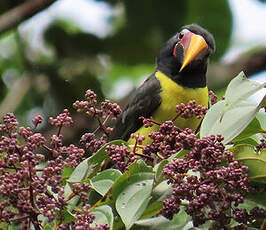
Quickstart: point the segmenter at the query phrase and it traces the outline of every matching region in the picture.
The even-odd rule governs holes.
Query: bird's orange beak
[[[184,48],[184,57],[182,65],[179,71],[180,72],[204,49],[208,49],[208,46],[205,40],[202,36],[190,32],[186,34],[185,35],[182,39],[181,42]]]

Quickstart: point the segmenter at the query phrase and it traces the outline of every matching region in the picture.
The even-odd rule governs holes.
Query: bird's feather
[[[142,116],[148,119],[156,109],[160,106],[161,102],[161,96],[160,98],[161,88],[160,83],[155,76],[155,72],[147,78],[144,82],[135,92],[128,104],[125,108],[121,116],[117,119],[116,125],[112,134],[110,138],[111,140],[120,138],[118,139],[129,140],[130,134],[136,131],[143,125],[143,121],[138,118]]]

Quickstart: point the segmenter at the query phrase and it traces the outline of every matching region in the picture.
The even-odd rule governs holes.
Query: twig
[[[57,133],[57,137],[59,137],[63,126],[61,125],[60,125]]]
[[[181,111],[180,110],[172,120],[174,123],[176,119],[181,115]]]
[[[106,129],[105,125],[107,121],[108,119],[109,121],[110,115],[108,115],[103,122],[97,117],[97,119],[99,126],[95,129],[93,133],[95,134],[96,133],[100,130],[102,130],[108,137],[109,133],[107,131],[106,133]]]
[[[0,168],[9,169],[13,169],[16,170],[21,169],[23,168],[18,168],[14,166],[9,166],[1,165],[0,163]]]
[[[202,118],[196,129],[194,133],[197,134],[200,130],[201,125],[203,121],[203,118]]]
[[[31,81],[30,77],[26,76],[22,77],[21,77],[14,83],[9,92],[0,105],[0,118],[7,114],[6,113],[14,111],[15,109],[21,101],[26,93],[27,93],[31,85]]]
[[[146,158],[152,161],[154,160],[154,158],[150,156],[140,153],[135,152],[135,155],[137,155],[141,157]]]
[[[43,10],[49,6],[57,0],[29,0],[13,9],[10,10],[0,16],[0,34],[5,32],[13,28],[14,28],[22,22],[27,19],[34,15]]]
[[[265,47],[257,50],[255,49],[251,49],[245,52],[240,54],[236,60],[229,64],[225,64],[219,63],[211,64],[208,69],[207,75],[208,89],[219,89],[224,87],[228,85],[228,84],[240,71],[244,71],[247,76],[251,76],[252,75],[260,72],[266,70],[266,51]]]

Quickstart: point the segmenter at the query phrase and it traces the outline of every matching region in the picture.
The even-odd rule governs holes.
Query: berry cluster
[[[210,103],[211,101],[211,105],[213,105],[217,103],[217,95],[211,90],[209,90],[209,96],[211,100]]]
[[[207,107],[200,105],[196,105],[196,101],[195,100],[190,100],[186,106],[184,103],[182,103],[176,106],[176,110],[177,114],[176,118],[174,118],[174,121],[177,117],[181,117],[187,119],[192,117],[193,116],[194,116],[199,119],[203,117],[206,113],[207,111]]]
[[[128,147],[124,146],[112,145],[108,145],[106,148],[106,150],[110,157],[111,162],[114,166],[112,167],[115,168],[121,171],[121,172],[125,172],[128,168],[129,164],[130,165],[138,159],[135,154],[135,153],[129,150]]]
[[[96,94],[91,90],[87,90],[85,94],[86,101],[79,101],[77,100],[73,105],[73,107],[79,111],[83,111],[85,112],[90,116],[91,116],[99,118],[104,118],[108,117],[117,118],[118,116],[121,112],[121,110],[118,104],[114,103],[112,103],[108,100],[103,101],[100,106],[100,108],[98,108],[96,107],[98,103]]]
[[[93,154],[102,146],[107,143],[108,136],[112,132],[112,128],[106,126],[107,121],[110,119],[116,119],[121,112],[121,110],[117,103],[112,103],[108,100],[103,101],[100,105],[100,108],[96,108],[98,103],[96,94],[91,90],[87,90],[84,97],[88,100],[82,101],[76,101],[73,106],[77,111],[84,112],[89,116],[97,119],[98,124],[98,128],[91,133],[87,133],[82,136],[80,142],[85,148],[89,154]],[[96,135],[100,130],[104,133],[100,138]]]
[[[177,115],[171,120],[174,121],[179,117],[185,118],[186,119],[190,118],[194,116],[198,119],[201,119],[207,112],[207,107],[201,105],[197,105],[195,100],[190,100],[186,106],[184,103],[182,103],[176,106],[176,111]],[[143,121],[143,123],[146,128],[150,127],[154,125],[162,125],[162,123],[159,123],[155,121],[150,118],[146,118],[142,116],[138,118]]]
[[[189,149],[193,146],[196,139],[195,133],[190,129],[186,128],[187,129],[182,130],[176,126],[175,126],[173,121],[167,121],[160,125],[160,126],[158,131],[150,133],[149,136],[152,140],[152,143],[143,147],[143,153],[144,155],[148,155],[154,158],[165,159],[178,152],[179,150],[184,149]]]
[[[42,229],[42,224],[40,220],[45,217],[50,222],[60,218],[60,213],[66,209],[68,200],[75,196],[79,196],[81,202],[87,200],[88,193],[90,186],[85,183],[80,184],[78,183],[72,185],[72,189],[73,193],[68,197],[64,197],[64,180],[62,175],[66,167],[74,169],[84,158],[85,150],[72,144],[68,146],[63,146],[63,136],[61,133],[61,128],[70,126],[73,122],[67,109],[65,110],[55,118],[50,118],[50,124],[58,128],[57,134],[51,136],[49,141],[40,133],[35,131],[38,125],[42,123],[43,119],[40,115],[36,116],[32,121],[35,128],[25,127],[20,127],[18,122],[12,113],[6,115],[3,119],[3,124],[0,125],[0,132],[2,135],[0,141],[0,151],[1,155],[0,162],[0,222],[12,223],[16,222],[20,223],[20,229],[32,229],[32,227],[36,230]],[[94,227],[89,227],[94,217],[85,205],[82,212],[74,214],[76,221],[68,224],[58,223],[58,229],[69,229],[70,225],[74,229],[106,230],[109,227],[105,225],[98,225]],[[44,150],[52,153],[48,161],[45,162]]]
[[[104,224],[96,224],[96,226],[92,228],[93,227],[90,227],[92,223],[95,218],[95,216],[94,215],[90,213],[90,205],[86,204],[82,209],[82,214],[77,214],[76,217],[77,219],[75,223],[74,224],[74,229],[77,230],[109,230],[109,229],[108,225]]]
[[[243,203],[244,197],[251,189],[248,178],[248,168],[239,162],[234,160],[232,152],[224,150],[223,139],[221,135],[205,137],[199,140],[189,132],[187,133],[182,132],[181,146],[183,145],[182,140],[186,139],[188,149],[191,151],[185,155],[183,159],[177,158],[171,161],[163,170],[164,174],[173,188],[172,196],[164,201],[162,213],[167,218],[172,219],[174,214],[178,213],[181,205],[184,205],[186,213],[192,217],[193,223],[196,227],[208,221],[212,221],[211,229],[230,229],[228,225],[232,219],[240,223],[239,227],[244,230],[247,226],[247,222],[251,222],[257,218],[266,217],[266,211],[258,208],[253,209],[249,215],[246,210],[237,208],[239,204]]]
[[[88,153],[90,155],[91,155],[101,148],[103,145],[107,143],[107,136],[103,134],[102,136],[97,138],[98,137],[94,134],[96,133],[86,133],[81,137],[80,142],[84,147]]]
[[[50,117],[49,120],[50,124],[58,127],[69,127],[72,123],[73,125],[73,121],[68,110],[66,109],[64,109],[63,113],[59,114],[56,118]],[[39,118],[38,117],[33,120],[35,121]]]
[[[195,100],[192,100],[186,105],[182,103],[176,106],[176,111],[177,115],[171,120],[163,123],[159,123],[149,118],[140,117],[143,121],[145,127],[150,127],[154,125],[159,125],[159,129],[158,132],[153,132],[148,135],[152,140],[151,144],[144,147],[143,150],[144,155],[148,155],[152,157],[156,162],[156,157],[159,157],[161,159],[165,159],[183,149],[190,149],[194,143],[195,139],[195,133],[191,130],[187,128],[183,130],[174,125],[174,121],[179,117],[187,119],[193,116],[200,119],[206,114],[207,108],[201,105],[196,105]]]

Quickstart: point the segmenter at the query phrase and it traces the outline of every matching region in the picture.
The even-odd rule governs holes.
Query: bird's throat
[[[182,63],[180,63],[180,60],[172,56],[173,57],[168,57],[167,59],[159,60],[157,64],[157,69],[166,75],[181,86],[191,88],[201,88],[206,86],[206,82],[207,62],[207,58],[206,58],[199,60],[195,60],[189,64],[180,72],[179,73],[180,66],[181,68]]]
[[[189,72],[185,73],[179,73],[171,76],[171,79],[178,83],[180,85],[184,87],[193,88],[201,88],[206,86],[206,73],[200,72]]]
[[[188,70],[184,69],[182,72],[176,71],[174,71],[178,68],[172,68],[174,67],[169,68],[169,66],[167,66],[164,68],[160,68],[160,66],[158,66],[158,70],[165,74],[166,75],[174,81],[180,85],[184,87],[193,88],[201,88],[206,86],[206,77],[207,65],[205,66],[201,66],[201,68],[199,69],[197,68],[193,69],[193,68]]]

